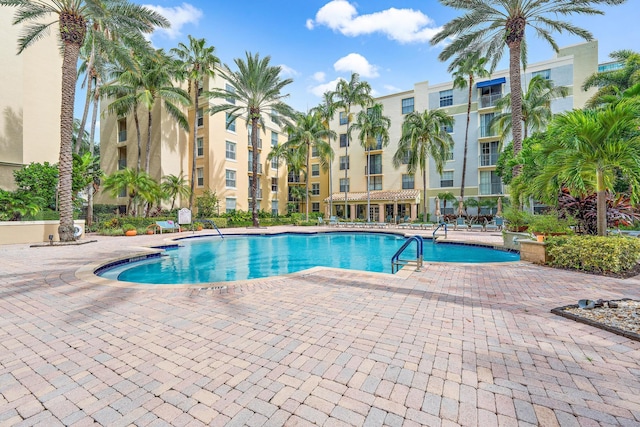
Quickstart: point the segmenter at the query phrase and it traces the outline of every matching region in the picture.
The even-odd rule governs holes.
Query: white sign
[[[183,208],[179,210],[178,215],[178,222],[180,225],[185,224],[191,224],[191,212],[188,208]]]

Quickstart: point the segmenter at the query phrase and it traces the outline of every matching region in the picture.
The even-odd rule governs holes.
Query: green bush
[[[582,236],[565,236],[551,237],[547,239],[547,252],[551,258],[550,265],[557,267],[567,268],[594,273],[620,273],[633,269],[640,259],[640,238],[592,236],[584,235]]]

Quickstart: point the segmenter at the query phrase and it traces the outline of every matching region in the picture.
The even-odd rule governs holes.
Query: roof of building
[[[411,201],[417,203],[420,201],[420,190],[383,190],[379,191],[369,191],[369,199],[372,201]],[[367,192],[347,192],[347,201],[367,201]],[[344,202],[345,198],[345,193],[334,193],[332,197],[332,202]],[[329,203],[329,196],[323,200]]]

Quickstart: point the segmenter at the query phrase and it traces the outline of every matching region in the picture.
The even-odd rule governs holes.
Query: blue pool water
[[[182,247],[167,251],[164,256],[143,261],[116,266],[99,273],[103,277],[122,281],[151,284],[191,284],[240,280],[267,277],[291,273],[317,266],[322,266],[391,273],[390,259],[406,240],[403,236],[378,233],[322,233],[318,234],[284,234],[269,236],[234,236],[188,239],[179,242]],[[515,261],[519,260],[518,254],[474,246],[441,244],[434,244],[427,240],[424,245],[424,261],[480,263]],[[411,258],[415,256],[415,245],[413,242],[402,258]]]

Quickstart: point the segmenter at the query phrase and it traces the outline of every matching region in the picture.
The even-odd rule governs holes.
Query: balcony
[[[259,163],[258,165],[257,163],[257,172],[258,174],[262,174],[263,172],[263,165]],[[248,171],[249,173],[253,173],[253,164],[250,160],[248,163]]]
[[[127,139],[127,132],[126,130],[122,130],[118,132],[118,142],[125,142]]]
[[[490,184],[480,184],[479,189],[479,194],[482,195],[499,195],[503,194],[503,187],[502,183],[492,183]]]
[[[381,175],[382,173],[382,166],[381,164],[379,165],[374,165],[371,169],[371,175]],[[368,168],[369,167],[365,166],[364,174],[367,175],[368,175]]]
[[[480,137],[483,138],[488,137],[492,137],[496,136],[496,132],[492,129],[490,125],[482,125],[484,126],[480,126]]]
[[[258,143],[258,149],[262,149],[262,140],[263,139],[259,138]],[[248,138],[248,147],[252,147],[251,135],[249,135]]]
[[[498,163],[497,162],[499,155],[499,153],[495,152],[497,153],[481,154],[479,160],[480,166],[494,166]]]
[[[498,101],[502,98],[502,94],[500,93],[494,93],[492,94],[486,95],[482,95],[480,101],[480,108],[487,108],[494,107]]]
[[[126,159],[119,159],[118,162],[118,170],[123,170],[127,168],[127,163]]]
[[[374,145],[370,147],[366,148],[365,152],[366,151],[377,151],[382,150],[382,143],[381,141],[377,141],[376,145]]]
[[[257,192],[256,198],[259,200],[260,200],[263,198],[263,194],[262,189],[258,189]],[[249,198],[251,198],[252,194],[252,192],[251,187],[248,188]]]
[[[299,174],[297,175],[293,173],[289,173],[287,177],[287,182],[290,183],[299,183],[301,182],[301,178]]]

